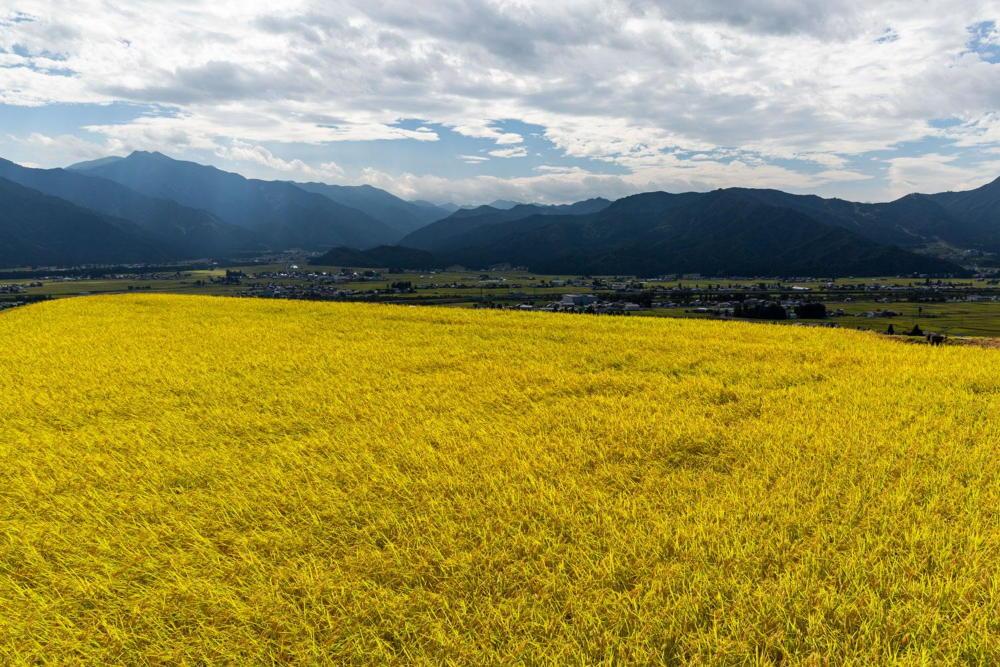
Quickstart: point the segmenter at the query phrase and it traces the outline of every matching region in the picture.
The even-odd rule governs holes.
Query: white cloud
[[[484,203],[498,198],[546,203],[566,203],[597,196],[613,199],[636,193],[660,189],[677,192],[688,191],[703,191],[749,183],[807,193],[825,185],[868,177],[852,172],[832,170],[813,175],[801,174],[782,167],[766,164],[751,164],[737,160],[726,163],[715,161],[691,162],[667,154],[657,165],[631,173],[619,175],[594,173],[581,168],[546,165],[535,167],[531,175],[510,178],[482,175],[456,179],[409,173],[394,175],[375,169],[366,169],[358,181],[389,190],[402,197],[442,201],[451,200],[473,203]]]
[[[23,148],[23,153],[30,155],[44,155],[49,159],[55,158],[58,164],[63,165],[103,157],[114,152],[109,144],[105,142],[93,142],[82,139],[74,135],[49,135],[36,132],[24,137],[13,137],[11,142]],[[24,166],[39,166],[32,160],[18,160]]]
[[[509,132],[503,132],[494,122],[488,121],[469,123],[450,125],[451,129],[461,135],[472,138],[493,140],[498,145],[514,145],[523,143],[524,139],[520,134]]]
[[[830,182],[846,182],[864,180],[870,179],[872,176],[855,171],[840,169],[832,169],[830,170],[825,170],[816,174],[816,178],[821,181]]]
[[[500,158],[515,158],[527,156],[527,150],[522,146],[506,149],[498,149],[489,151],[489,155]]]
[[[282,3],[193,0],[72,0],[16,0],[17,9],[34,20],[3,23],[0,33],[0,104],[101,103],[124,101],[156,105],[167,114],[89,127],[101,139],[90,143],[118,153],[133,148],[214,154],[280,173],[307,173],[295,161],[258,154],[260,145],[406,139],[435,142],[438,133],[425,125],[399,125],[404,118],[450,127],[463,136],[493,141],[493,158],[526,156],[523,135],[507,131],[507,119],[543,126],[545,138],[567,156],[611,163],[628,173],[614,183],[660,187],[676,184],[736,184],[798,188],[828,185],[847,188],[865,178],[850,167],[853,156],[935,136],[972,152],[1000,145],[1000,66],[968,51],[969,26],[1000,18],[997,0],[948,1],[772,0],[682,2],[671,0],[444,0],[419,6],[404,0],[292,0]],[[886,194],[917,178],[914,164],[892,163]],[[948,178],[947,164],[928,159],[927,171]],[[929,120],[958,118],[958,126],[935,130]],[[813,162],[806,170],[780,166],[785,160]],[[332,175],[337,168],[303,164],[305,168]],[[410,175],[400,174],[401,188],[412,186]],[[980,39],[996,43],[996,30]],[[484,160],[459,158],[471,166]]]
[[[995,179],[1000,172],[1000,160],[995,160],[980,162],[970,165],[959,164],[956,156],[932,153],[913,157],[903,157],[890,159],[889,178],[892,193],[897,197],[916,192],[926,193],[930,192],[968,190],[979,187]]]
[[[334,162],[325,162],[318,167],[313,167],[298,159],[286,160],[276,156],[266,148],[262,146],[249,144],[239,141],[234,141],[231,145],[217,148],[214,153],[222,158],[232,161],[257,164],[275,172],[309,178],[324,179],[334,179],[343,178],[345,171]]]
[[[848,163],[842,156],[832,153],[803,153],[795,156],[798,159],[809,161],[833,169],[841,169]]]
[[[519,144],[523,143],[523,138],[521,135],[514,133],[503,133],[496,140],[497,145],[506,145]]]

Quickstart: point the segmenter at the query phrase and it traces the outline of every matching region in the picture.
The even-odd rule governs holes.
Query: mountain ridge
[[[163,252],[147,239],[135,225],[127,221],[104,216],[61,199],[24,186],[4,178],[0,179],[0,265],[10,267],[27,266],[74,265],[110,262],[141,262],[165,259]]]
[[[399,238],[426,225],[448,216],[450,212],[432,205],[422,206],[395,196],[384,190],[368,185],[334,185],[316,182],[291,182],[296,186],[310,192],[323,195],[340,204],[362,211],[378,220],[397,233]]]
[[[501,209],[486,204],[472,209],[459,209],[446,218],[430,224],[404,237],[399,244],[404,246],[427,250],[439,251],[447,248],[447,243],[454,243],[465,235],[473,233],[477,229],[491,225],[525,218],[535,215],[555,215],[568,214],[573,215],[597,212],[613,203],[603,198],[593,198],[572,204],[564,205],[544,206],[532,204],[518,204],[508,209]]]
[[[965,271],[952,263],[881,244],[834,225],[822,223],[798,211],[766,205],[738,191],[717,191],[705,194],[647,193],[624,198],[597,213],[578,216],[535,216],[484,227],[488,238],[480,243],[474,234],[466,236],[464,247],[429,248],[429,252],[441,253],[448,262],[476,266],[505,262],[525,266],[540,273],[565,273],[573,266],[573,273],[657,275],[673,273],[701,273],[707,275],[864,275],[920,273],[961,274]]]
[[[179,258],[191,258],[223,255],[261,248],[250,235],[238,227],[224,222],[206,211],[183,206],[172,200],[146,196],[116,182],[98,177],[65,169],[39,169],[27,168],[0,158],[0,177],[106,216],[129,220],[163,245],[164,252]]]
[[[69,169],[30,169],[0,159],[0,177],[76,208],[5,189],[25,219],[8,228],[27,234],[21,222],[39,220],[23,203],[33,201],[68,225],[68,216],[79,215],[83,226],[132,257],[144,254],[180,258],[223,254],[239,250],[338,250],[345,259],[354,251],[406,260],[475,266],[503,263],[527,265],[533,270],[563,273],[661,273],[694,272],[718,275],[961,273],[962,267],[912,251],[935,252],[960,259],[1000,251],[1000,178],[974,190],[933,194],[915,193],[884,203],[861,203],[771,189],[735,188],[683,193],[649,192],[611,201],[599,198],[563,205],[526,204],[497,200],[497,205],[458,209],[438,220],[445,208],[420,201],[410,202],[375,187],[259,180],[155,152],[136,151],[125,157],[112,156],[74,165]],[[25,242],[11,239],[8,246],[26,248]]]
[[[273,247],[299,247],[314,249],[343,245],[369,247],[394,240],[396,235],[381,222],[356,209],[341,205],[322,195],[306,191],[287,181],[267,181],[246,178],[241,175],[189,161],[175,160],[157,152],[137,151],[122,159],[83,167],[75,166],[74,170],[112,180],[148,196],[170,199],[189,207],[208,211],[222,220],[252,231]]]

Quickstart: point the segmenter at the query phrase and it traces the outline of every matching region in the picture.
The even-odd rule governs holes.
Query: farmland
[[[10,303],[98,294],[143,293],[243,296],[310,300],[397,303],[440,306],[545,309],[568,294],[591,294],[614,302],[612,311],[631,301],[640,300],[646,305],[631,314],[661,317],[719,318],[718,305],[750,298],[789,302],[798,299],[824,303],[833,316],[825,321],[829,326],[885,332],[891,324],[899,334],[915,327],[949,336],[1000,339],[1000,287],[997,276],[934,283],[920,279],[894,277],[821,280],[814,278],[786,279],[704,278],[642,279],[626,276],[600,276],[540,275],[521,270],[401,271],[309,265],[307,256],[273,257],[227,268],[194,265],[185,267],[123,267],[119,270],[77,268],[21,278],[12,270],[0,282],[0,310]],[[227,271],[239,277],[228,281]],[[13,287],[15,292],[5,294],[5,287]]]
[[[994,456],[1000,433],[1000,353],[984,349],[903,345],[871,333],[690,319],[573,317],[535,313],[142,294],[56,300],[0,313],[0,514],[0,661],[241,663],[297,660],[308,663],[717,661],[995,662],[1000,659],[1000,474]]]

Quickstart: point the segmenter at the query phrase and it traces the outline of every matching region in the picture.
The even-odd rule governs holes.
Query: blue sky
[[[996,1],[871,3],[858,0],[770,0],[675,2],[664,0],[551,1],[440,0],[413,12],[413,3],[291,0],[283,3],[137,0],[126,5],[98,0],[13,0],[11,9],[0,9],[0,156],[25,164],[49,167],[135,150],[156,150],[257,177],[378,185],[405,197],[474,204],[500,198],[556,203],[594,196],[615,197],[647,190],[702,190],[731,186],[769,187],[870,201],[890,199],[911,192],[971,188],[1000,177],[1000,7]]]

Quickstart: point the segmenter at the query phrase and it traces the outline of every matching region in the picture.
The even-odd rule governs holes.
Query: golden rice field
[[[1000,663],[1000,353],[993,350],[905,345],[866,333],[764,325],[172,296],[110,296],[48,302],[0,314],[0,663],[227,664],[294,662],[309,664],[691,663],[920,664]]]

